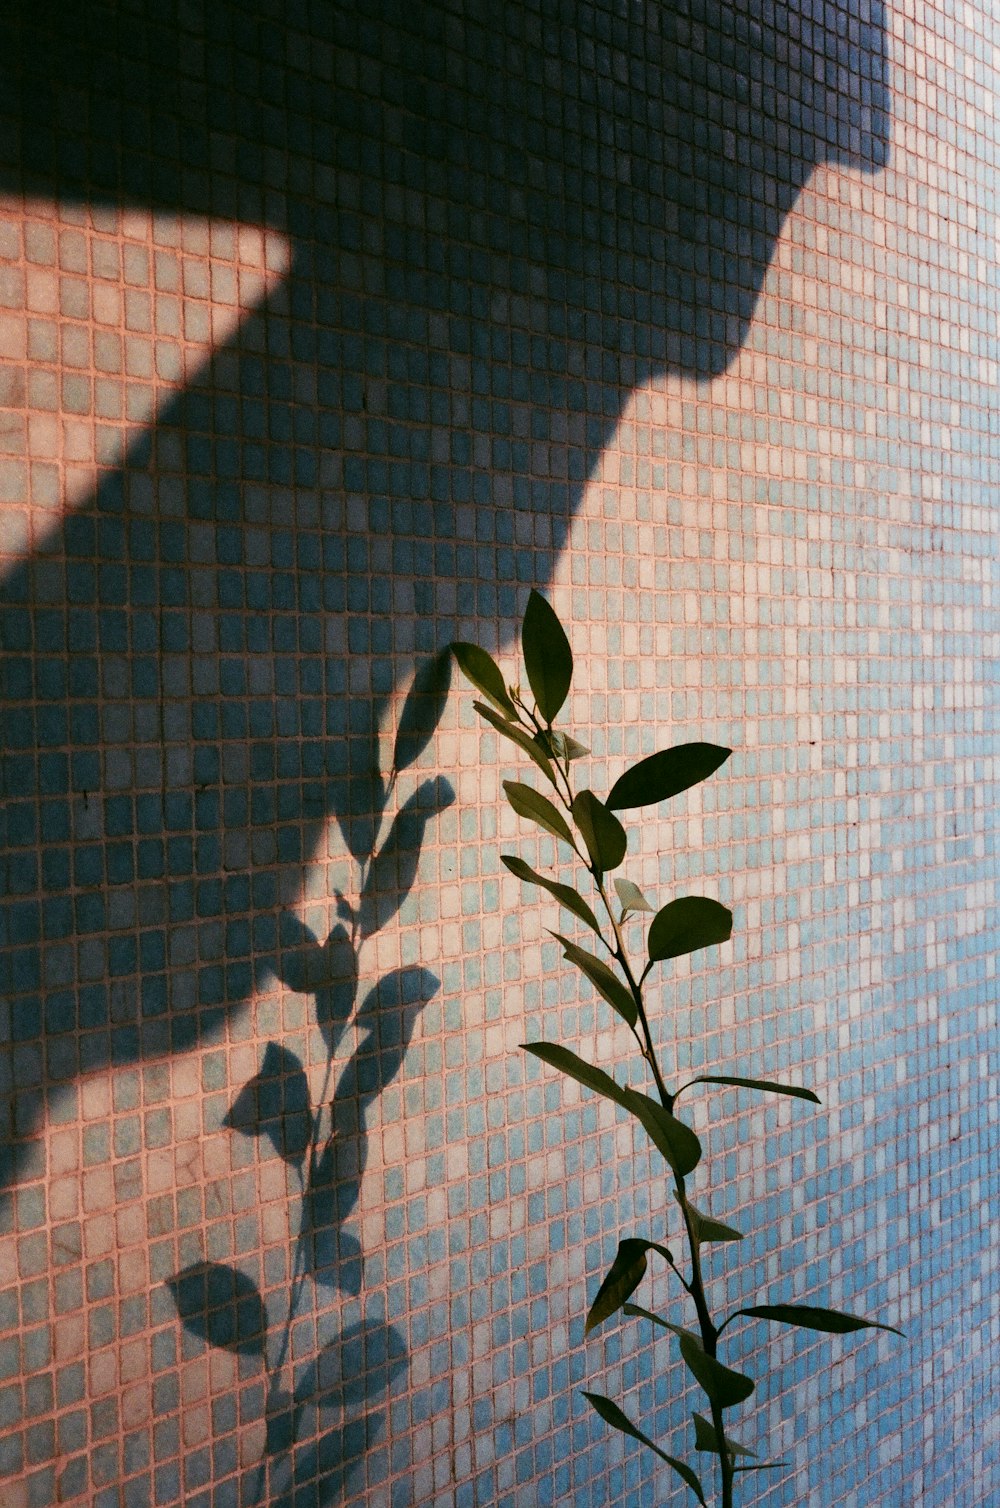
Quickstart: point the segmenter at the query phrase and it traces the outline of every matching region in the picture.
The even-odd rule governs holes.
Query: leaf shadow
[[[185,1329],[209,1345],[245,1355],[263,1356],[268,1321],[266,1308],[256,1284],[245,1274],[224,1264],[205,1261],[193,1264],[166,1281]]]
[[[316,1021],[325,1041],[328,1053],[332,1056],[345,1030],[356,1000],[358,984],[358,959],[348,931],[341,923],[335,925],[324,943],[320,944],[314,933],[293,912],[283,912],[279,921],[279,941],[281,948],[273,967],[278,978],[291,990],[314,997]]]
[[[366,1320],[350,1327],[328,1344],[302,1369],[296,1382],[294,1401],[299,1406],[312,1406],[318,1409],[343,1409],[374,1401],[388,1390],[393,1380],[405,1370],[409,1358],[405,1341],[396,1327]]]
[[[373,851],[387,801],[387,789],[380,765],[379,734],[388,699],[380,693],[365,697],[352,697],[347,705],[348,736],[328,748],[326,762],[330,777],[327,790],[331,808],[349,852],[359,864],[367,861]]]
[[[266,1502],[270,1508],[320,1508],[341,1499],[359,1471],[367,1453],[383,1433],[386,1417],[382,1410],[352,1416],[352,1411],[370,1405],[389,1392],[395,1379],[405,1376],[410,1361],[405,1339],[397,1328],[382,1321],[365,1318],[329,1342],[319,1353],[299,1369],[293,1394],[282,1392],[273,1398],[267,1412],[266,1468],[258,1476],[253,1490],[243,1497],[244,1508],[256,1508]],[[303,1419],[311,1413],[314,1427],[306,1439],[299,1440]],[[331,1413],[339,1416],[332,1424]]]
[[[331,1106],[333,1132],[327,1144],[309,1169],[300,1237],[307,1269],[318,1284],[357,1294],[361,1286],[361,1250],[355,1238],[342,1227],[356,1206],[368,1158],[368,1117],[370,1110],[398,1073],[420,1014],[439,988],[439,979],[426,968],[411,966],[388,973],[370,989],[357,1012],[356,1021],[363,1034],[339,1081]]]
[[[419,665],[399,717],[393,751],[392,768],[394,776],[415,763],[430,742],[440,722],[447,700],[451,682],[451,647],[446,647]]]
[[[250,1507],[266,1502],[269,1508],[323,1508],[343,1498],[363,1467],[367,1453],[383,1434],[386,1422],[385,1411],[377,1411],[335,1426],[313,1440],[303,1442],[292,1451],[290,1462],[290,1478],[282,1485],[270,1485],[265,1496],[255,1496]]]
[[[261,1137],[270,1142],[280,1156],[294,1165],[301,1165],[310,1144],[312,1122],[308,1083],[301,1062],[287,1049],[272,1041],[267,1044],[261,1069],[240,1091],[223,1120],[223,1126],[251,1137]]]
[[[453,804],[456,796],[449,782],[441,776],[422,783],[397,813],[385,842],[373,859],[360,901],[360,931],[363,938],[369,937],[388,923],[400,909],[414,885],[426,828],[429,821]]]

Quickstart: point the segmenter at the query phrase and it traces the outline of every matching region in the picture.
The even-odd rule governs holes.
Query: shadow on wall
[[[313,1018],[327,1053],[323,1085],[314,1101],[302,1062],[284,1044],[268,1041],[259,1073],[239,1092],[222,1123],[227,1129],[258,1140],[261,1162],[270,1150],[295,1172],[287,1219],[294,1248],[288,1285],[267,1302],[245,1269],[200,1259],[166,1281],[181,1320],[195,1340],[256,1360],[267,1376],[261,1391],[266,1444],[256,1471],[240,1496],[242,1508],[266,1502],[291,1508],[300,1500],[328,1503],[345,1488],[384,1429],[384,1414],[356,1412],[374,1403],[409,1364],[405,1338],[375,1307],[304,1361],[302,1336],[292,1343],[297,1323],[324,1310],[323,1289],[361,1296],[363,1251],[346,1226],[357,1204],[368,1156],[368,1111],[398,1075],[420,1013],[438,991],[438,978],[419,965],[392,970],[362,993],[362,945],[392,919],[414,882],[427,810],[446,806],[452,797],[446,781],[426,781],[387,824],[383,814],[399,775],[417,760],[432,738],[449,692],[450,654],[446,649],[417,675],[398,720],[388,789],[368,793],[376,814],[344,827],[360,872],[356,907],[341,895],[338,921],[323,944],[294,913],[283,913],[279,923],[280,975],[291,990],[313,998]],[[337,1049],[351,1027],[358,1045],[338,1077],[335,1065]],[[284,1367],[295,1356],[292,1391],[283,1389]]]
[[[310,7],[311,35],[259,5],[187,7],[184,26],[90,2],[68,13],[18,1],[5,9],[0,67],[2,189],[99,204],[127,203],[276,224],[294,238],[292,277],[54,540],[53,547],[4,582],[3,764],[9,916],[2,991],[14,1010],[13,1083],[3,1182],[16,1172],[15,1142],[36,1128],[47,1086],[104,1063],[186,1048],[250,993],[254,975],[274,959],[276,907],[292,899],[332,811],[351,825],[373,820],[377,729],[401,660],[433,653],[472,615],[507,627],[528,587],[546,585],[588,473],[635,387],[666,367],[707,379],[723,369],[744,338],[781,223],[814,166],[825,159],[876,168],[887,154],[887,69],[881,5],[663,3],[621,17],[580,2],[554,7],[544,21],[518,8],[471,2],[460,16],[427,4]],[[229,935],[210,964],[175,959],[174,929],[225,916]],[[104,754],[121,746],[134,750],[137,791],[106,789]],[[215,554],[193,566],[192,531],[208,525]],[[515,541],[515,517],[528,513],[540,527]],[[58,939],[59,967],[42,966]]]
[[[667,368],[706,381],[723,370],[744,340],[782,222],[815,165],[828,160],[875,170],[887,159],[887,61],[881,4],[690,0],[611,11],[577,0],[534,11],[477,0],[458,10],[419,3],[267,7],[263,2],[130,10],[89,0],[70,10],[11,0],[0,24],[0,190],[95,205],[131,205],[273,225],[292,238],[291,276],[42,553],[5,580],[3,598],[4,947],[0,983],[10,1014],[1,1185],[39,1173],[35,1139],[49,1094],[81,1073],[192,1048],[269,975],[292,981],[303,944],[288,913],[332,815],[354,857],[370,853],[389,797],[378,768],[378,730],[403,665],[424,664],[473,616],[507,632],[529,587],[545,587],[588,476],[633,389]],[[443,782],[426,781],[400,810],[391,857],[368,869],[367,906],[391,912],[413,883],[424,828],[452,798]],[[130,756],[131,782],[109,781],[110,753]]]

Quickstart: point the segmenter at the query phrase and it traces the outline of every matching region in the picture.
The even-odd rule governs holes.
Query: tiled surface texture
[[[0,642],[2,657],[0,1500],[4,1508],[364,1504],[366,1508],[635,1508],[684,1500],[684,1489],[587,1411],[580,1386],[611,1393],[669,1449],[687,1453],[691,1404],[670,1349],[626,1322],[583,1341],[583,1314],[622,1234],[672,1231],[662,1171],[611,1110],[526,1061],[520,1042],[555,1036],[608,1064],[624,1044],[547,937],[556,917],[502,870],[500,851],[552,861],[500,803],[510,766],[456,684],[444,706],[411,683],[453,637],[479,639],[515,673],[512,636],[532,586],[556,602],[578,655],[571,713],[600,793],[634,755],[689,737],[730,744],[734,757],[710,783],[632,826],[631,875],[660,898],[701,889],[734,908],[733,942],[666,975],[658,1008],[665,1053],[682,1068],[795,1077],[819,1090],[822,1110],[713,1093],[695,1111],[709,1151],[712,1211],[748,1233],[715,1259],[718,1301],[799,1299],[880,1316],[908,1333],[835,1340],[747,1327],[728,1354],[763,1379],[739,1433],[788,1469],[743,1480],[742,1508],[976,1508],[998,1501],[1000,1095],[995,956],[1000,408],[995,17],[990,2],[883,9],[878,0],[615,3],[81,4],[72,12],[11,0],[0,61]],[[306,1106],[321,1106],[322,1167],[308,1172]]]

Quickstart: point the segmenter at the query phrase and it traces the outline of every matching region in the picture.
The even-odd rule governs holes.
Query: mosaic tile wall
[[[996,985],[1000,457],[994,16],[988,0],[883,9],[878,0],[440,3],[11,4],[0,51],[0,517],[3,833],[0,1274],[0,1501],[4,1508],[364,1504],[368,1508],[626,1508],[685,1500],[685,1490],[588,1412],[580,1386],[606,1391],[680,1452],[692,1404],[668,1350],[626,1322],[583,1341],[582,1315],[623,1233],[670,1228],[662,1172],[611,1110],[524,1060],[519,1042],[556,1035],[606,1063],[622,1048],[608,1017],[557,964],[553,916],[500,867],[500,849],[549,860],[499,803],[509,765],[457,686],[443,703],[432,657],[456,635],[507,653],[532,586],[558,604],[578,653],[572,715],[600,792],[636,754],[688,737],[728,743],[735,755],[714,780],[633,827],[632,875],[650,891],[703,890],[734,908],[733,942],[674,967],[659,1001],[664,1050],[681,1065],[796,1077],[818,1088],[823,1110],[716,1094],[697,1105],[698,1126],[715,1145],[711,1208],[749,1233],[716,1261],[716,1294],[833,1304],[883,1317],[908,1333],[840,1341],[748,1326],[729,1354],[763,1378],[741,1434],[790,1465],[744,1484],[743,1505],[982,1506],[1000,1498],[998,1420],[1000,1113]],[[333,1101],[319,1122],[327,1151],[303,1198],[307,1107]]]

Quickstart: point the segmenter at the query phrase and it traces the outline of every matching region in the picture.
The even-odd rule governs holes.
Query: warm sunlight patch
[[[91,498],[102,476],[121,464],[130,445],[177,390],[190,386],[213,352],[224,345],[286,275],[291,258],[287,237],[260,226],[138,210],[100,209],[6,196],[0,199],[0,563],[5,567],[39,549],[57,527],[64,513]]]

